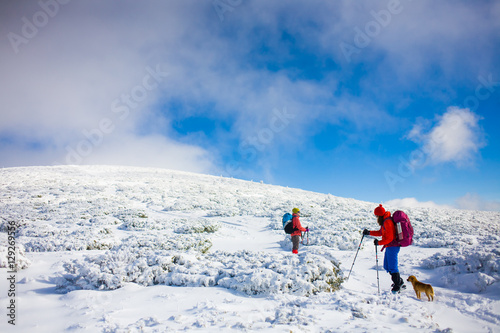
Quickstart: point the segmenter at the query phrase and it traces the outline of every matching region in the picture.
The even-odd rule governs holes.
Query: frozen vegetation
[[[26,330],[88,332],[248,330],[282,332],[354,332],[398,330],[402,332],[500,332],[500,212],[491,212],[385,207],[391,210],[404,209],[410,217],[415,231],[414,244],[401,250],[400,267],[402,276],[414,275],[435,287],[436,301],[432,303],[417,300],[411,286],[399,295],[390,295],[390,277],[381,270],[383,253],[378,253],[381,295],[378,295],[374,246],[370,239],[364,241],[350,280],[345,281],[365,227],[376,229],[373,211],[377,204],[255,182],[157,169],[97,166],[63,166],[0,169],[0,266],[6,275],[9,268],[8,242],[9,226],[15,226],[17,290],[19,317],[15,326]],[[292,255],[289,237],[282,232],[281,216],[294,207],[301,207],[303,225],[311,227],[309,245],[300,247],[299,255]],[[40,307],[54,319],[46,322],[37,316]],[[5,319],[0,324],[12,329]],[[2,302],[9,301],[4,293]]]

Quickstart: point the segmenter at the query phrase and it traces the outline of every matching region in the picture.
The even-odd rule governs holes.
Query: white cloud
[[[396,209],[403,208],[422,208],[443,209],[449,209],[453,208],[453,207],[446,205],[441,205],[437,204],[432,201],[421,202],[419,201],[415,198],[405,198],[401,199],[394,199],[386,202],[385,205],[393,207],[396,207]]]
[[[486,200],[476,193],[469,193],[457,199],[455,205],[456,203],[457,208],[462,209],[472,210],[493,211],[500,211],[500,201]]]
[[[408,135],[408,138],[422,145],[421,151],[427,155],[428,163],[435,164],[450,162],[456,163],[458,166],[469,164],[474,160],[480,148],[485,146],[484,135],[478,124],[480,117],[468,109],[463,109],[456,107],[449,107],[444,115],[440,117],[438,123],[425,134],[422,124],[416,124]],[[414,166],[422,162],[422,158],[418,161],[413,161]]]

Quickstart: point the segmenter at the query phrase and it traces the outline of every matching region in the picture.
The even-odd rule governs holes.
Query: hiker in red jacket
[[[297,254],[298,254],[300,239],[302,232],[308,231],[308,228],[303,228],[301,225],[299,217],[300,217],[300,210],[297,208],[293,208],[292,213],[293,213],[292,224],[293,222],[293,227],[295,231],[291,234],[292,244],[292,253]]]
[[[382,237],[380,241],[377,239],[374,240],[375,246],[379,245],[383,246],[381,251],[385,250],[384,263],[383,267],[391,276],[393,283],[391,291],[395,293],[399,292],[401,288],[405,288],[404,282],[400,275],[398,267],[398,256],[400,249],[400,247],[395,239],[396,235],[395,225],[391,217],[391,213],[385,210],[381,203],[374,211],[374,213],[377,217],[377,221],[380,226],[380,230],[376,231],[370,231],[366,229],[363,232],[364,235],[368,235]]]

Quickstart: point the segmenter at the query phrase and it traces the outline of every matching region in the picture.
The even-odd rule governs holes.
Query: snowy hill
[[[247,331],[294,332],[500,332],[500,213],[456,210],[406,209],[415,230],[414,245],[400,251],[400,271],[405,280],[410,274],[435,287],[435,302],[419,301],[407,281],[408,289],[397,296],[390,293],[390,276],[382,270],[383,253],[378,253],[381,295],[377,295],[377,277],[375,251],[372,240],[365,238],[349,280],[345,281],[351,267],[364,228],[377,229],[373,211],[377,204],[259,183],[159,169],[97,166],[63,166],[0,169],[0,235],[1,307],[5,312],[0,323],[0,331],[83,332]],[[302,210],[302,225],[311,227],[309,245],[300,247],[299,256],[291,254],[291,242],[281,229],[281,215],[297,206]],[[9,324],[9,303],[15,302],[15,326]],[[14,297],[8,296],[12,274],[16,280]],[[9,252],[8,244],[17,246],[15,254]],[[388,207],[392,211],[402,207]]]

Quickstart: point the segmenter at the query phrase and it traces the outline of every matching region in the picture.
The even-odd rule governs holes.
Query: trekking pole
[[[375,245],[376,259],[377,278],[378,294],[379,296],[380,294],[379,277],[378,264],[378,252],[377,245]]]
[[[363,235],[360,242],[354,259],[348,276],[346,280],[346,282],[348,281],[351,273],[357,256],[361,246],[363,240],[365,235],[363,233]]]
[[[309,230],[307,230],[307,244],[305,245],[309,245]]]

